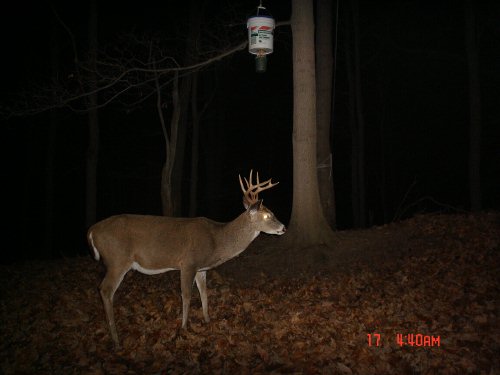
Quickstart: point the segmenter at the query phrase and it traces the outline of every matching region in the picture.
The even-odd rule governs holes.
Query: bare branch
[[[76,53],[76,45],[73,34],[59,17],[54,9],[55,16],[71,38],[75,55],[75,74],[69,74],[64,81],[54,82],[44,87],[40,87],[34,92],[26,93],[16,100],[13,106],[0,108],[0,115],[7,117],[32,115],[55,109],[67,108],[75,112],[84,113],[93,108],[101,108],[113,103],[122,104],[129,112],[151,98],[160,90],[186,75],[206,68],[246,48],[248,44],[246,39],[228,48],[229,40],[216,35],[211,36],[204,33],[206,39],[212,37],[213,43],[204,43],[204,51],[197,51],[198,59],[204,55],[203,61],[181,66],[173,56],[164,53],[171,50],[172,41],[159,37],[130,34],[122,35],[118,42],[110,44],[99,53],[94,66],[88,61],[80,62]],[[91,105],[87,98],[99,93],[99,102]],[[277,26],[288,25],[290,22],[278,22]],[[220,47],[226,45],[225,49]]]

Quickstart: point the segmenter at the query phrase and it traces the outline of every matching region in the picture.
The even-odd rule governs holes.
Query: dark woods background
[[[359,1],[358,18],[353,17],[351,0],[339,2],[338,14],[332,14],[332,26],[336,33],[336,64],[332,146],[338,229],[355,228],[359,222],[353,219],[351,167],[354,123],[358,119],[352,104],[353,89],[349,81],[355,37],[352,24],[357,19],[362,100],[365,135],[365,184],[366,211],[363,220],[370,227],[424,212],[469,210],[469,74],[466,47],[466,7],[462,1]],[[28,116],[9,116],[14,109],[39,106],[38,87],[47,88],[54,76],[63,81],[72,80],[75,53],[68,33],[56,18],[48,2],[32,2],[11,4],[2,24],[2,108],[7,117],[2,122],[2,174],[5,204],[3,232],[11,244],[3,249],[2,262],[85,254],[85,164],[88,141],[87,115],[64,108]],[[200,106],[209,100],[200,128],[197,214],[226,222],[242,212],[238,174],[247,174],[250,168],[259,169],[262,177],[280,180],[280,185],[263,196],[267,204],[285,224],[290,216],[292,193],[292,89],[291,38],[289,25],[275,30],[275,46],[265,74],[255,74],[253,57],[243,50],[202,70],[198,77]],[[97,219],[119,213],[161,214],[160,176],[165,150],[154,98],[136,106],[113,103],[99,110],[100,140],[98,167]],[[500,79],[500,9],[497,1],[473,1],[481,110],[481,209],[499,209]],[[155,2],[127,3],[109,1],[98,4],[98,40],[101,50],[122,43],[124,37],[147,35],[162,39],[166,56],[174,56],[181,64],[189,18],[189,2]],[[246,18],[255,11],[258,2],[210,1],[203,5],[202,37],[200,49],[231,47],[246,39]],[[79,58],[85,60],[88,50],[89,4],[85,1],[72,2],[54,1],[51,5],[74,36]],[[182,192],[181,215],[188,215],[189,205],[191,128],[189,128]],[[277,21],[290,19],[289,2],[264,2]],[[167,121],[170,113],[167,87],[164,104]]]

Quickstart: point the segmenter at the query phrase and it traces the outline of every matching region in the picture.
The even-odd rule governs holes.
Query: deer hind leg
[[[206,284],[206,271],[201,271],[196,273],[195,280],[200,294],[203,312],[204,319],[207,324],[210,320],[208,312],[208,302]]]
[[[195,269],[188,268],[186,269],[181,269],[181,290],[183,307],[182,320],[182,328],[186,327],[189,310],[193,285],[196,272]]]
[[[122,269],[114,270],[108,269],[106,274],[100,286],[100,293],[103,303],[109,327],[112,339],[116,348],[119,348],[119,342],[115,322],[113,308],[113,298],[115,293],[122,281],[124,276],[129,269],[125,268],[120,268]]]

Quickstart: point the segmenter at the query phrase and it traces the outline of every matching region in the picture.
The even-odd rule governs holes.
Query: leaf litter
[[[499,278],[500,270],[500,215],[495,212],[470,215],[421,215],[405,221],[366,230],[338,232],[338,248],[301,251],[280,248],[278,240],[265,237],[258,241],[243,255],[208,273],[210,323],[204,323],[198,293],[194,293],[187,330],[180,330],[181,308],[179,274],[175,272],[150,276],[129,272],[115,296],[115,316],[122,347],[114,352],[97,287],[105,274],[103,265],[87,257],[1,266],[0,311],[0,371],[5,374],[293,374],[496,374],[500,372]]]

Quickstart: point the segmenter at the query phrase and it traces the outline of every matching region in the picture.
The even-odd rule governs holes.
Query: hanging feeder
[[[256,15],[249,17],[247,21],[249,53],[256,55],[255,64],[256,72],[261,73],[266,72],[267,62],[266,55],[273,52],[273,31],[275,27],[275,20],[263,6],[261,2],[257,9]]]

